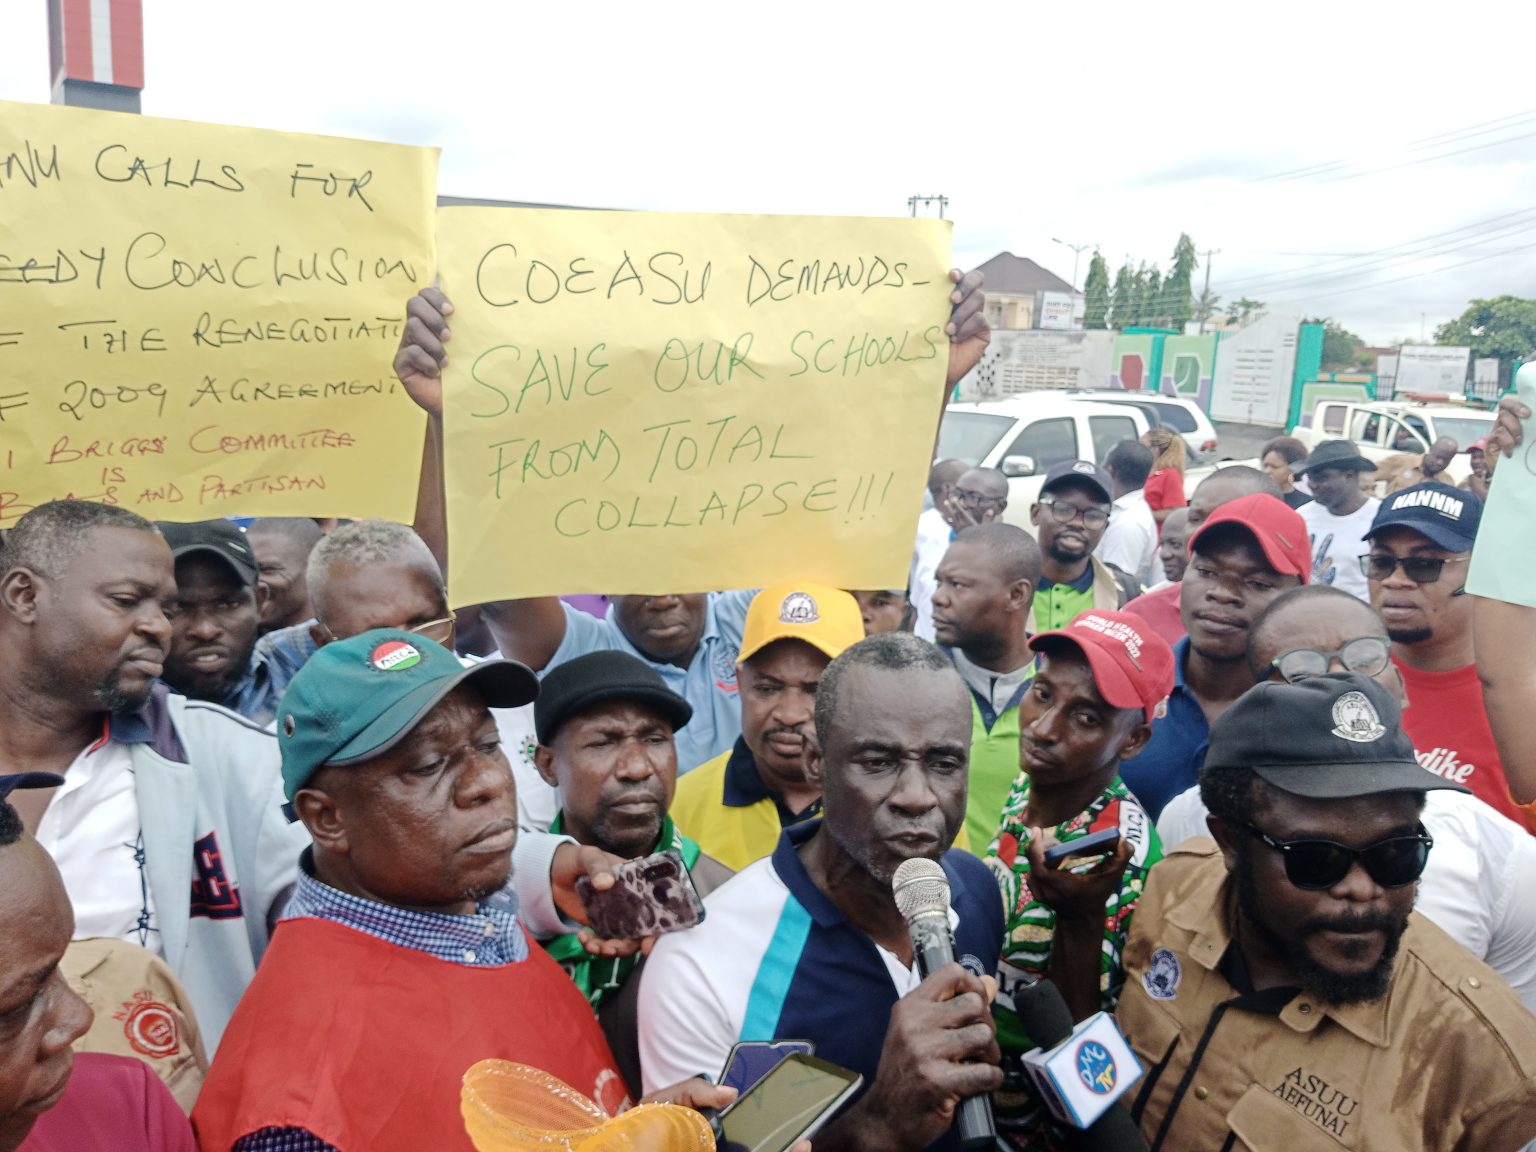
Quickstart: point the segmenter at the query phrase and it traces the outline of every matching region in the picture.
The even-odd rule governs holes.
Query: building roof
[[[1032,260],[1004,251],[980,265],[979,270],[985,275],[985,290],[990,295],[1031,296],[1040,291],[1074,293],[1072,285]]]

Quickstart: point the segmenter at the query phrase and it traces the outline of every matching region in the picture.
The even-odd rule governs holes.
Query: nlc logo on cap
[[[396,640],[389,640],[381,643],[374,648],[368,658],[371,665],[379,671],[396,671],[413,667],[422,660],[421,652],[411,644]]]

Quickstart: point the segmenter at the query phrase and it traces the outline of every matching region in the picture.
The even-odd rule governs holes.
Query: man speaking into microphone
[[[962,1148],[961,1101],[988,1094],[1000,1084],[999,1053],[989,1010],[990,981],[1003,945],[1003,911],[998,884],[987,867],[965,852],[948,849],[964,820],[971,718],[967,689],[942,652],[908,634],[889,632],[851,646],[823,672],[817,695],[814,733],[806,739],[806,778],[823,789],[824,817],[785,830],[773,855],[749,866],[706,899],[707,916],[700,926],[662,938],[643,969],[639,1011],[641,1065],[646,1085],[672,1083],[675,1068],[718,1073],[738,1040],[813,1040],[818,1056],[863,1074],[864,1093],[815,1137],[816,1152],[908,1152]],[[938,861],[948,883],[954,959],[924,975],[891,884],[900,864],[915,857]]]

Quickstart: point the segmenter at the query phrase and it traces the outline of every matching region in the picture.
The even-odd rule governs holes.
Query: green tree
[[[1198,265],[1198,255],[1192,238],[1186,233],[1181,233],[1172,258],[1172,266],[1163,286],[1163,305],[1160,310],[1170,326],[1182,332],[1185,326],[1194,316],[1193,276]]]
[[[1362,338],[1344,328],[1331,318],[1306,318],[1303,323],[1323,325],[1324,331],[1324,340],[1321,359],[1321,370],[1328,372],[1348,372],[1358,367],[1357,352],[1366,344]]]
[[[1144,264],[1138,274],[1141,290],[1139,314],[1140,318],[1138,323],[1148,326],[1160,325],[1164,309],[1163,304],[1163,289],[1160,273],[1156,265],[1149,266]]]
[[[1219,309],[1221,296],[1207,288],[1202,292],[1195,305],[1195,317],[1199,323],[1203,332],[1206,324]]]
[[[1084,287],[1085,303],[1084,327],[1088,329],[1102,329],[1107,328],[1111,302],[1111,285],[1106,262],[1100,252],[1096,249],[1091,260]]]
[[[1536,300],[1505,295],[1494,299],[1474,299],[1461,316],[1437,328],[1434,338],[1438,344],[1470,347],[1475,357],[1496,357],[1510,365],[1506,371],[1511,372],[1524,360],[1536,352]]]
[[[1229,320],[1241,326],[1262,312],[1265,306],[1264,302],[1255,300],[1244,296],[1228,304],[1227,315]]]
[[[1121,330],[1136,323],[1137,292],[1136,273],[1128,260],[1118,271],[1114,282],[1108,322],[1110,328]]]

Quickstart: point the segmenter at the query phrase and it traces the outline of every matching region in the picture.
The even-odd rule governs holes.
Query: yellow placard
[[[683,593],[799,579],[852,588],[903,587],[947,374],[950,225],[938,220],[771,217],[450,207],[439,209],[437,237],[444,289],[454,305],[444,392],[451,598],[457,604],[558,593]]]
[[[391,368],[408,298],[432,279],[436,150],[182,122],[61,107],[0,103],[0,528],[41,502],[70,495],[122,505],[154,518],[193,521],[227,514],[376,515],[409,521],[414,507],[425,418],[402,391]]]

